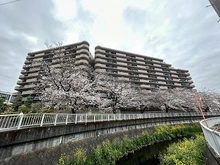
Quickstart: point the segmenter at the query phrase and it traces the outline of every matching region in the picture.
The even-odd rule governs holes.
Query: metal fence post
[[[18,129],[20,129],[22,122],[24,114],[22,112],[19,114],[19,118]]]
[[[68,122],[68,115],[67,113],[66,120],[66,126]]]
[[[40,126],[44,125],[43,124],[45,114],[43,114],[41,121],[41,122]]]
[[[54,124],[55,126],[57,122],[57,118],[58,114],[56,114]]]
[[[75,116],[75,124],[77,124],[77,113]]]

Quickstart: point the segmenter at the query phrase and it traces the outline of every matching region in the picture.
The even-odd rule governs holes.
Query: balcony
[[[20,74],[19,79],[23,79],[27,76],[22,75],[21,76]]]
[[[22,75],[23,74],[27,72],[26,70],[21,70]]]
[[[16,85],[15,90],[19,91],[23,89],[23,87],[21,86],[17,86]]]
[[[28,60],[25,60],[25,64],[28,64],[32,62]]]
[[[211,118],[204,120],[200,121],[200,124],[202,128],[206,141],[213,150],[215,153],[217,159],[220,159],[220,132],[215,129],[214,130],[214,125],[216,125],[217,124],[219,128],[220,124],[219,126],[220,121],[220,117],[213,117],[215,118]],[[206,124],[207,122],[207,126]]]
[[[24,81],[18,80],[17,83],[19,85],[21,85],[23,82]]]

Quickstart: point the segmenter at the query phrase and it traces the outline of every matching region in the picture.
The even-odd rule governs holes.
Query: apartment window
[[[138,76],[139,76],[139,74],[131,72],[128,72],[129,75]]]
[[[108,65],[107,63],[106,67],[113,68],[117,68],[117,66],[115,65]]]
[[[178,77],[185,78],[187,77],[184,75],[178,74]]]
[[[171,76],[171,74],[169,73],[162,73],[166,76]]]
[[[148,58],[143,58],[147,61],[154,61],[152,59]]]
[[[174,83],[169,81],[167,81],[166,84],[173,85],[174,85]]]
[[[148,75],[149,78],[157,78],[157,76],[153,75]]]
[[[153,69],[152,70],[156,68],[149,66],[149,69]]]
[[[118,71],[110,69],[106,69],[107,72],[112,73],[118,73]]]
[[[116,56],[112,55],[104,55],[108,58],[116,59]]]
[[[138,69],[134,68],[128,68],[128,70],[134,71],[138,71]]]
[[[185,86],[189,86],[189,83],[181,83],[181,85]]]
[[[134,81],[140,81],[140,78],[134,77],[130,77],[129,80]]]
[[[161,67],[168,68],[170,67],[167,65],[161,65]]]
[[[147,71],[148,73],[155,74],[157,72],[153,71]]]
[[[153,88],[159,88],[159,85],[155,84],[150,84],[150,87]]]
[[[153,65],[153,63],[147,62],[144,63],[147,65]]]
[[[126,57],[133,58],[137,58],[133,55],[126,55]]]
[[[170,77],[165,77],[165,80],[174,80]]]
[[[107,62],[112,63],[118,63],[114,60],[107,60]]]
[[[134,63],[130,64],[132,63],[127,63],[128,66],[137,66],[137,64],[132,64]]]
[[[177,70],[176,72],[178,73],[182,73],[183,74],[187,72],[183,71]]]
[[[112,51],[109,52],[112,54],[116,54],[116,52]]]
[[[168,69],[162,69],[162,71],[169,72],[171,71]]]
[[[175,89],[175,87],[171,86],[166,87],[169,89]]]
[[[186,79],[180,79],[179,81],[185,82],[189,81]]]
[[[157,85],[158,81],[153,80],[149,80],[150,83],[156,83]]]

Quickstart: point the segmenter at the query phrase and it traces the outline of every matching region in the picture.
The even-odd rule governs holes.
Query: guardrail
[[[220,132],[217,131],[212,128],[214,125],[219,124],[220,126],[220,117],[216,117],[212,118],[206,119],[207,125],[208,123],[208,128],[206,125],[204,120],[200,121],[200,124],[202,128],[205,138],[208,144],[215,152],[219,159],[220,157]]]
[[[108,121],[123,120],[143,119],[154,118],[159,118],[190,117],[192,118],[201,116],[200,114],[195,112],[190,112],[192,113],[154,113],[132,114],[77,114],[55,113],[44,113],[26,114],[20,113],[22,114],[4,115],[0,115],[0,131],[6,131],[10,129],[19,129],[29,127],[36,127],[52,125],[63,125],[72,123],[75,124],[81,123],[96,122]],[[208,112],[210,113],[205,113],[206,116],[212,115],[219,115],[220,117],[220,112],[216,113],[212,113]]]

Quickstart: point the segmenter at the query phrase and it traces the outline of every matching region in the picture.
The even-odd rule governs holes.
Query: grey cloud
[[[147,10],[146,12],[145,10],[135,7],[130,6],[126,8],[123,12],[123,16],[126,22],[131,26],[133,31],[139,31],[137,30],[145,31],[144,26],[147,22],[151,22],[151,18],[149,14],[148,16]]]
[[[48,0],[35,0],[31,1],[21,1],[11,4],[5,5],[0,7],[0,20],[1,24],[0,29],[0,66],[0,90],[12,91],[15,85],[26,56],[28,52],[32,51],[37,48],[43,49],[45,48],[44,44],[45,40],[58,42],[64,40],[63,32],[65,31],[65,27],[57,20],[54,17],[52,13],[54,8],[52,1]],[[32,43],[24,36],[27,35],[37,38],[37,43]],[[4,77],[4,75],[5,75],[11,78]]]

